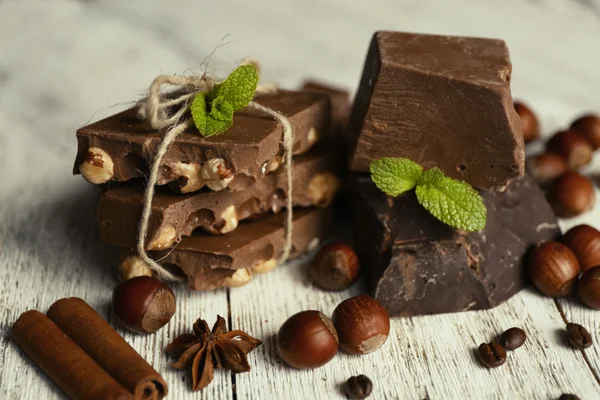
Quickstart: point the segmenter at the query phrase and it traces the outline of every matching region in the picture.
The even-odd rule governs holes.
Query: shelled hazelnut
[[[338,335],[333,325],[331,320],[320,311],[309,310],[300,312],[287,319],[281,327],[277,335],[277,343],[279,354],[286,363],[293,367],[301,369],[310,369],[319,367],[325,364],[334,358],[338,350]]]
[[[594,150],[600,148],[600,115],[592,114],[582,116],[573,122],[570,128],[577,131],[583,135],[590,143]]]
[[[89,147],[80,161],[79,170],[84,179],[93,184],[102,184],[111,180],[114,175],[114,165],[110,156],[102,149],[94,147]]]
[[[316,285],[326,290],[337,291],[348,288],[356,279],[360,269],[358,257],[352,247],[342,242],[332,242],[322,247],[311,264],[309,266],[308,271],[310,276]]]
[[[521,125],[523,134],[523,138],[525,143],[529,143],[533,141],[539,137],[539,123],[537,118],[531,108],[524,104],[520,102],[515,102],[514,105],[515,110],[519,116],[521,121]]]
[[[582,272],[584,272],[590,268],[600,265],[600,231],[588,225],[579,225],[570,229],[563,237],[563,241],[573,252],[579,261]]]
[[[176,310],[176,306],[175,297],[171,289],[164,283],[156,279],[145,276],[141,276],[124,281],[114,288],[112,300],[115,315],[122,325],[131,330],[138,333],[154,333],[168,322],[174,314]]]
[[[176,228],[170,224],[166,224],[160,229],[153,241],[149,243],[148,248],[150,250],[162,250],[168,248],[176,242],[178,234]]]
[[[573,217],[581,214],[591,209],[595,203],[595,190],[592,182],[587,178],[574,171],[568,171],[553,182],[548,191],[547,198],[555,213],[558,217],[565,218]]]
[[[340,347],[350,354],[365,354],[373,352],[379,348],[384,344],[388,337],[390,329],[390,321],[389,316],[385,308],[371,296],[365,295],[361,295],[352,298],[346,299],[337,306],[333,313],[332,320],[339,337]]]
[[[234,177],[233,172],[228,168],[227,168],[225,160],[218,158],[210,159],[202,165],[201,172],[201,178],[210,189],[214,191],[219,191],[226,188]]]
[[[600,309],[600,265],[589,269],[584,272],[578,282],[577,293],[581,301],[590,307],[596,309]]]
[[[192,163],[176,162],[171,168],[172,171],[178,178],[168,185],[175,191],[181,193],[188,193],[200,190],[205,184],[205,183],[201,177],[201,166],[197,163]]]
[[[564,244],[557,242],[550,241],[538,244],[536,248],[531,252],[528,262],[528,267],[529,275],[533,283],[540,291],[546,295],[556,297],[565,296],[571,293],[575,281],[580,271],[579,263],[574,253]]]
[[[547,150],[561,155],[566,159],[568,164],[571,169],[577,169],[587,164],[591,161],[593,154],[593,148],[589,141],[581,134],[577,131],[573,130],[567,130],[558,132],[548,141]]]
[[[528,172],[539,184],[546,184],[551,182],[565,173],[568,169],[568,165],[566,159],[561,155],[553,153],[543,153],[534,157],[528,161]]]
[[[129,256],[124,258],[119,265],[119,276],[123,281],[131,279],[140,276],[145,276],[152,277],[153,275],[152,271],[148,264],[139,257],[137,256]]]

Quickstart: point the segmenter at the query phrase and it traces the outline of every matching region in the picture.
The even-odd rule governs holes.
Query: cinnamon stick
[[[84,300],[77,298],[67,298],[56,301],[47,312],[48,317],[76,343],[99,365],[114,378],[135,395],[135,399],[161,399],[166,396],[168,389],[165,380],[93,309]]]
[[[31,310],[22,314],[12,327],[11,332],[13,339],[22,350],[72,399],[93,400],[120,399],[118,400],[134,399],[132,395],[102,368],[45,315],[35,310]]]

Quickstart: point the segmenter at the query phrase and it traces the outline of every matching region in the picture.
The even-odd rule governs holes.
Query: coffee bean
[[[371,394],[372,390],[372,382],[367,376],[363,375],[359,375],[351,377],[347,380],[344,386],[344,391],[350,399],[365,399]]]
[[[581,400],[577,395],[571,394],[562,394],[559,398],[559,400]]]
[[[506,359],[506,351],[497,341],[493,341],[488,344],[484,343],[479,346],[478,351],[479,356],[483,364],[488,368],[494,368],[500,366],[505,363]]]
[[[593,344],[591,336],[589,332],[582,326],[578,324],[574,323],[568,323],[566,328],[567,330],[569,343],[574,347],[578,349],[584,349],[589,347]]]
[[[526,340],[526,333],[521,329],[517,327],[514,327],[507,330],[501,335],[500,342],[506,350],[514,350],[522,346]]]

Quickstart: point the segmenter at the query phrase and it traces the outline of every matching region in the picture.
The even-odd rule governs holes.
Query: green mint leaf
[[[214,119],[220,121],[232,121],[233,119],[234,108],[230,103],[225,100],[223,96],[221,96],[214,99],[209,105],[210,111],[209,115]]]
[[[475,231],[483,229],[486,223],[486,217],[487,211],[483,200],[477,191],[465,182],[456,180],[445,176],[439,168],[433,168],[424,172],[418,181],[416,189],[416,195],[420,204],[439,220],[453,227],[467,231]]]
[[[194,123],[197,128],[204,137],[208,137],[222,133],[231,127],[233,120],[233,107],[225,101],[221,100],[215,105],[211,102],[206,101],[207,93],[198,93],[191,104],[190,109]]]
[[[225,101],[232,105],[234,110],[238,110],[247,106],[253,97],[259,80],[258,73],[254,65],[242,65],[237,68],[228,76],[226,80],[215,86],[214,93],[214,98],[223,97]]]
[[[385,157],[375,161],[370,164],[371,179],[380,190],[391,196],[397,196],[402,193],[407,191],[413,189],[416,185],[423,172],[422,167],[416,163],[408,159],[402,158],[393,158]]]

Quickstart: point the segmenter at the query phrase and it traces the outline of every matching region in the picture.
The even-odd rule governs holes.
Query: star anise
[[[170,355],[179,359],[170,366],[179,369],[185,369],[192,359],[192,389],[195,391],[204,389],[212,381],[214,368],[226,369],[236,373],[250,371],[246,355],[263,342],[254,338],[242,331],[236,330],[228,332],[225,321],[221,316],[217,316],[217,320],[211,331],[205,320],[198,319],[193,326],[193,334],[182,334],[166,347],[166,352]]]

